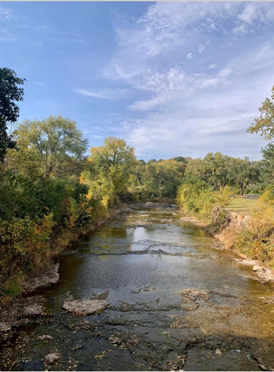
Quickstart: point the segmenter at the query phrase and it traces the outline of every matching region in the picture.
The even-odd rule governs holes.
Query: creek
[[[261,283],[251,268],[235,262],[236,254],[228,250],[214,249],[214,238],[192,222],[182,221],[174,205],[149,204],[145,205],[132,205],[126,213],[114,216],[98,229],[62,253],[58,258],[60,265],[60,281],[55,285],[38,293],[44,300],[44,314],[20,327],[15,337],[2,347],[2,369],[23,370],[114,370],[118,371],[127,370],[249,370],[274,369],[274,283]],[[79,301],[93,298],[106,299],[108,307],[99,314],[76,318],[61,308],[68,295]],[[58,352],[61,356],[54,364],[45,365],[45,356],[51,352]]]

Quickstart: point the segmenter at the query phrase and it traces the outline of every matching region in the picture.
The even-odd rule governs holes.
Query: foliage
[[[186,167],[184,162],[170,159],[169,160],[153,161],[150,160],[147,164],[139,162],[137,162],[132,179],[131,180],[132,184],[139,187],[139,193],[142,198],[149,198],[164,197],[175,198],[176,196],[177,188],[182,181]]]
[[[262,104],[263,105],[259,108],[260,114],[259,118],[256,118],[252,124],[248,129],[247,131],[250,133],[256,133],[260,132],[260,135],[265,137],[265,139],[269,140],[273,138],[274,136],[274,85],[272,88],[272,94],[271,99],[267,98],[265,100]]]
[[[136,160],[133,147],[127,146],[124,140],[113,137],[109,137],[104,140],[104,145],[96,148],[92,147],[90,151],[91,155],[88,159],[88,165],[86,169],[82,174],[82,182],[86,183],[89,187],[89,195],[102,202],[106,206],[110,206],[119,199],[119,195],[126,193],[129,183],[130,175],[136,163]]]
[[[226,156],[219,153],[208,153],[204,159],[199,159],[191,160],[187,165],[186,172],[186,176],[194,176],[205,182],[215,190],[221,190],[227,185],[232,187],[235,186],[238,188],[240,194],[242,195],[250,184],[260,181],[260,165],[256,162],[252,162],[247,158],[243,159]]]
[[[274,256],[274,217],[274,188],[270,186],[266,190],[262,196],[260,197],[256,207],[251,215],[251,218],[247,228],[241,233],[235,247],[254,259],[258,259],[264,262],[273,262]]]
[[[87,148],[87,140],[82,138],[82,133],[76,127],[76,123],[69,119],[65,119],[60,116],[56,117],[50,115],[48,118],[40,121],[33,121],[27,120],[20,124],[14,134],[17,142],[16,149],[9,150],[7,153],[7,164],[10,169],[15,169],[29,177],[34,178],[39,176],[47,178],[54,177],[62,177],[67,174],[79,174],[78,170],[84,158],[84,154]]]
[[[230,200],[232,194],[232,190],[228,187],[226,187],[220,190],[215,190],[211,187],[204,181],[197,178],[193,178],[187,177],[178,189],[178,192],[176,201],[179,207],[185,212],[197,215],[197,216],[206,221],[211,222],[213,218],[213,211],[217,208],[223,208],[227,206]]]
[[[25,79],[19,78],[14,71],[8,68],[0,68],[0,161],[3,162],[4,158],[7,148],[12,148],[15,146],[15,142],[13,141],[12,136],[9,136],[7,132],[7,127],[8,123],[15,123],[19,115],[19,106],[14,102],[18,102],[23,100],[24,92],[23,88],[18,87],[24,84]]]

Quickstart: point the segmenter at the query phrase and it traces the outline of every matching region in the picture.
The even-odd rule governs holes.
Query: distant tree
[[[91,173],[94,173],[94,177],[103,177],[106,182],[112,182],[116,194],[122,193],[126,190],[129,180],[129,176],[133,168],[136,164],[136,160],[133,147],[128,146],[124,140],[113,137],[109,137],[104,140],[104,145],[96,148],[92,147],[91,150],[91,155],[88,159],[90,164],[90,169]]]
[[[26,79],[19,78],[14,71],[8,68],[0,68],[0,161],[4,161],[5,154],[7,149],[15,147],[15,143],[12,137],[7,133],[8,123],[15,123],[19,116],[19,108],[15,102],[21,101],[23,100],[24,92],[23,88],[20,88],[19,85],[23,85]]]
[[[260,177],[261,170],[258,162],[252,162],[246,157],[245,159],[235,158],[231,158],[228,167],[228,175],[230,179],[230,183],[231,185],[235,184],[240,190],[240,195],[243,195],[247,188],[251,183],[255,183],[259,181]]]
[[[47,178],[55,176],[59,177],[67,175],[71,176],[75,172],[80,174],[81,169],[77,171],[87,149],[87,140],[82,138],[82,132],[78,130],[74,121],[60,117],[49,116],[48,118],[40,121],[33,121],[27,120],[20,124],[14,133],[17,144],[16,149],[8,150],[7,157],[7,163],[8,167],[15,169],[24,174],[30,176],[41,176]]]
[[[178,162],[186,163],[186,159],[184,157],[180,156],[176,157],[175,157],[172,159]]]

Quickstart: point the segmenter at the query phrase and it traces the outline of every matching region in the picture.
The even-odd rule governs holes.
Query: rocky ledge
[[[63,309],[68,310],[66,311],[72,312],[73,316],[78,317],[90,315],[95,313],[99,313],[104,310],[107,306],[107,302],[104,300],[86,300],[82,301],[70,299],[65,301],[63,305]]]
[[[59,263],[57,263],[50,267],[42,270],[31,277],[24,283],[23,288],[25,293],[31,293],[40,288],[45,288],[53,284],[56,284],[59,280],[59,272],[58,274],[59,267]]]

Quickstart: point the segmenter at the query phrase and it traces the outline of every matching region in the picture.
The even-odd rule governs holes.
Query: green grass
[[[237,213],[251,214],[254,209],[256,208],[257,202],[258,197],[255,195],[245,195],[241,197],[240,196],[233,198],[232,198],[230,203],[227,207],[228,209],[233,211]]]

